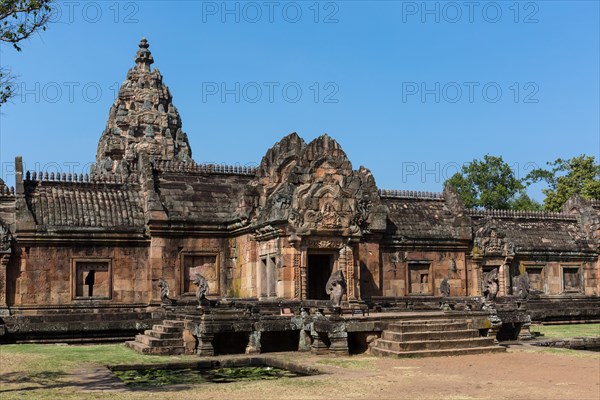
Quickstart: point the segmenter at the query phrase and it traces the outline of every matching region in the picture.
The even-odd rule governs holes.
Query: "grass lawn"
[[[128,348],[123,344],[97,345],[71,345],[49,344],[21,344],[17,345],[0,345],[0,357],[10,365],[11,355],[28,358],[32,357],[36,360],[27,366],[33,370],[46,370],[50,367],[55,370],[64,371],[83,364],[90,363],[105,365],[114,364],[152,363],[179,360],[187,358],[198,358],[191,356],[148,356],[142,355]],[[3,361],[0,371],[6,366]]]
[[[149,357],[139,354],[122,344],[102,345],[77,345],[35,344],[21,344],[17,345],[0,345],[0,399],[5,400],[16,398],[40,399],[73,398],[83,398],[76,387],[70,381],[72,373],[85,368],[100,365],[128,364],[137,363],[154,363],[198,358],[193,356],[174,356],[170,357],[156,356]],[[100,394],[85,396],[89,398],[106,398]]]
[[[574,324],[570,325],[543,325],[532,327],[532,332],[539,332],[542,336],[539,338],[548,339],[554,339],[580,337],[600,337],[600,324]]]

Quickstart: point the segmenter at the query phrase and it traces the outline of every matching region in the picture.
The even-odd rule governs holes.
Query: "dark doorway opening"
[[[249,332],[222,332],[215,334],[212,342],[215,355],[238,354],[244,354],[249,338]]]
[[[300,336],[300,331],[296,330],[291,330],[287,331],[265,331],[261,332],[261,353],[290,351],[298,351],[299,340]]]
[[[314,300],[329,300],[330,296],[326,292],[326,285],[333,269],[333,256],[328,254],[308,254],[308,298]]]
[[[378,336],[373,332],[348,332],[348,338],[347,336],[349,352],[351,354],[360,354],[364,353],[368,350],[370,341],[374,340],[374,338]]]

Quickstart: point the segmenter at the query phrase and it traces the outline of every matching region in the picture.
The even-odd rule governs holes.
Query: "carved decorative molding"
[[[302,286],[301,277],[301,254],[299,251],[295,251],[293,258],[294,283],[294,298],[299,299],[301,298],[301,290]]]
[[[306,240],[306,245],[308,248],[331,249],[340,249],[344,247],[345,243],[341,240],[330,239],[326,240],[312,239]]]
[[[254,234],[254,239],[258,241],[263,241],[272,239],[281,236],[283,232],[281,229],[275,228],[270,225],[268,225],[263,227],[256,230]]]

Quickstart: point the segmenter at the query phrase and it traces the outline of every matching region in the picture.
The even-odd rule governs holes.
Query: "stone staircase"
[[[403,357],[416,357],[449,356],[469,354],[476,354],[502,352],[507,350],[503,347],[494,344],[494,337],[479,337],[479,331],[470,327],[470,321],[462,320],[443,319],[438,320],[420,320],[392,323],[382,333],[382,337],[371,343],[370,348],[371,353],[378,356]]]
[[[184,322],[173,320],[164,320],[162,324],[154,325],[151,330],[147,330],[142,334],[136,336],[134,341],[127,341],[126,345],[139,353],[153,355],[177,355],[184,354],[185,350],[183,338]]]

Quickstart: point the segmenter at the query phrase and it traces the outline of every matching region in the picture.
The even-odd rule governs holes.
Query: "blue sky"
[[[21,83],[21,94],[0,110],[0,160],[3,178],[11,184],[14,155],[22,155],[27,168],[74,168],[78,171],[94,160],[96,147],[116,91],[133,62],[140,37],[147,36],[154,59],[174,97],[197,162],[257,164],[269,147],[289,132],[297,131],[307,142],[326,132],[340,142],[356,169],[362,164],[371,169],[380,188],[438,191],[459,165],[487,154],[500,155],[516,169],[519,176],[558,157],[567,158],[585,153],[600,156],[599,98],[599,7],[597,1],[480,2],[332,1],[215,2],[191,1],[73,1],[56,5],[55,23],[24,44],[21,54],[6,46],[1,47],[1,65],[10,65]]]

